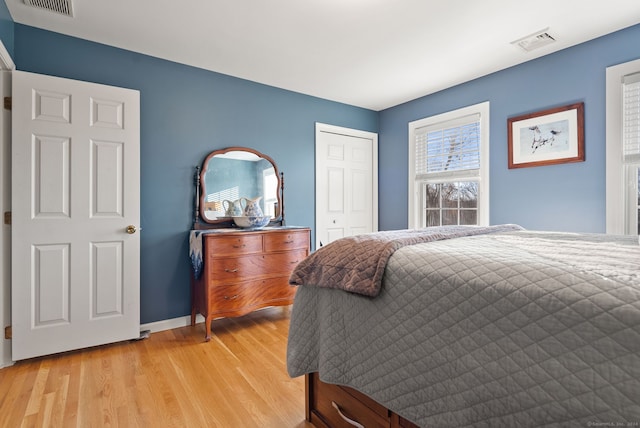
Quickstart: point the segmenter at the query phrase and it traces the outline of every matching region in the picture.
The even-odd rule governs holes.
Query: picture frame
[[[541,166],[585,161],[584,140],[584,102],[559,107],[553,108],[509,118],[507,122],[508,132],[508,169]]]

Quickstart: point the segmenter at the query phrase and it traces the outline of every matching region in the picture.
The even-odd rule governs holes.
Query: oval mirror
[[[200,179],[201,188],[200,205],[200,218],[207,223],[218,223],[231,221],[230,207],[239,203],[244,209],[244,198],[251,200],[259,199],[258,203],[265,216],[270,215],[273,221],[278,220],[281,214],[281,179],[274,161],[269,157],[255,150],[241,147],[232,147],[211,152],[203,163]]]

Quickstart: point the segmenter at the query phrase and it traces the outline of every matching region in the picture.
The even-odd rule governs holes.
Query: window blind
[[[480,114],[474,114],[450,121],[434,124],[416,129],[415,134],[415,170],[416,178],[421,179],[450,176],[478,176],[480,167]]]
[[[623,125],[623,159],[625,163],[636,163],[640,162],[640,73],[623,76],[623,95],[622,99],[623,105]]]

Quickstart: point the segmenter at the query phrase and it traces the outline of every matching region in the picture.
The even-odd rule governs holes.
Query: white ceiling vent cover
[[[62,14],[66,16],[73,17],[72,0],[23,0],[26,5],[35,7]]]
[[[548,28],[545,29],[522,38],[515,41],[511,42],[511,44],[518,46],[525,51],[529,52],[552,43],[556,41],[548,32]]]

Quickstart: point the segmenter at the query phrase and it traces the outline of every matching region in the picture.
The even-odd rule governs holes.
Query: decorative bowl
[[[265,226],[270,222],[271,218],[270,216],[233,216],[233,220],[236,225],[241,228],[261,228]]]

